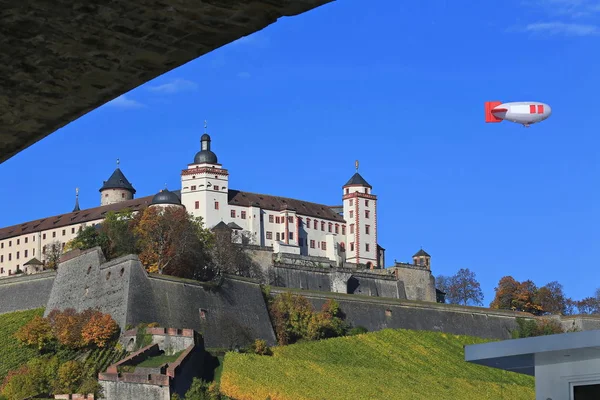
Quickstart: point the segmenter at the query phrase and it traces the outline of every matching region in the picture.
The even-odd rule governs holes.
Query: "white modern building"
[[[81,210],[77,199],[73,212],[32,221],[0,229],[0,276],[14,275],[17,270],[32,274],[41,269],[39,262],[45,260],[47,246],[63,246],[74,238],[81,229],[101,223],[107,212],[128,208],[136,212],[147,206],[164,204],[183,205],[191,215],[202,217],[206,226],[212,228],[221,222],[247,236],[252,244],[265,247],[273,247],[272,251],[324,257],[336,261],[363,265],[372,269],[384,267],[384,249],[377,243],[377,196],[373,194],[372,187],[358,172],[358,162],[356,166],[356,172],[342,188],[341,199],[343,205],[331,206],[290,198],[241,191],[229,188],[229,171],[224,168],[211,148],[211,138],[207,133],[201,136],[201,148],[191,163],[181,171],[181,190],[171,192],[164,190],[153,196],[135,198],[136,190],[118,167],[100,189],[100,207]]]
[[[543,336],[465,346],[465,361],[486,366],[529,375],[535,376],[535,384],[536,400],[600,400],[600,330],[587,331]]]

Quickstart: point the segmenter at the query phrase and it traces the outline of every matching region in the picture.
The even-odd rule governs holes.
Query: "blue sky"
[[[421,246],[432,255],[433,274],[452,274],[462,267],[475,271],[484,291],[486,306],[492,300],[495,285],[502,276],[511,275],[519,280],[532,279],[539,285],[558,279],[571,297],[591,296],[598,283],[599,170],[596,96],[598,92],[600,3],[589,0],[555,0],[457,3],[446,0],[422,2],[340,0],[300,16],[283,19],[264,30],[226,46],[155,79],[75,121],[0,165],[3,186],[16,196],[1,196],[0,225],[4,226],[73,210],[75,187],[79,187],[82,208],[99,205],[99,187],[115,168],[115,159],[141,196],[153,194],[165,186],[180,189],[179,175],[197,152],[205,118],[219,160],[230,172],[231,188],[304,199],[333,205],[341,203],[342,186],[354,172],[354,160],[360,160],[360,173],[372,184],[379,199],[379,241],[386,250],[387,264],[408,260]],[[547,102],[554,109],[551,119],[527,129],[513,123],[484,124],[483,104],[486,100]]]

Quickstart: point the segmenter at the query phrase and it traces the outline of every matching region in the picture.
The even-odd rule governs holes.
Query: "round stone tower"
[[[117,203],[133,199],[136,191],[132,185],[127,179],[118,166],[120,161],[117,161],[117,167],[108,180],[103,182],[103,186],[99,190],[101,194],[101,206]]]

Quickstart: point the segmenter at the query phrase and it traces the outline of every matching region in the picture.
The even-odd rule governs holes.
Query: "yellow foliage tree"
[[[36,315],[30,322],[23,326],[15,333],[15,337],[22,343],[28,346],[34,346],[41,350],[53,339],[52,328],[48,320]]]

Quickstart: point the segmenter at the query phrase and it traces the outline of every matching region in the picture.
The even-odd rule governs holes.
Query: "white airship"
[[[490,101],[485,103],[485,117],[486,123],[498,123],[504,120],[521,124],[527,127],[535,123],[541,122],[546,119],[551,115],[552,111],[551,107],[545,103],[528,101],[529,102],[515,102],[503,103],[499,101]]]

